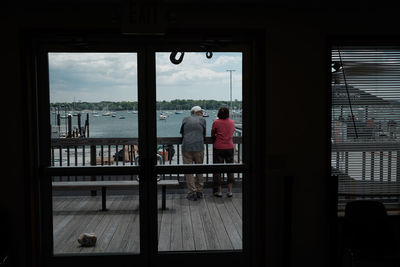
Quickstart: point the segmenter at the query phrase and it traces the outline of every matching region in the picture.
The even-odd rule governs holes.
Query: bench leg
[[[106,204],[106,187],[102,187],[102,211],[107,211]]]
[[[166,187],[164,184],[162,187],[162,210],[167,210],[166,205]]]

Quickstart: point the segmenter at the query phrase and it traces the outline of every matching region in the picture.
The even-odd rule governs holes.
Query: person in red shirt
[[[233,136],[235,129],[235,125],[233,120],[229,119],[229,109],[226,107],[221,107],[218,112],[217,119],[213,122],[211,132],[211,136],[213,139],[213,163],[234,163],[234,151]],[[214,181],[213,191],[214,195],[218,197],[222,197],[221,186],[221,173],[213,173],[213,183]],[[234,180],[233,173],[228,173],[227,176],[228,191],[227,196],[232,198],[232,187]]]

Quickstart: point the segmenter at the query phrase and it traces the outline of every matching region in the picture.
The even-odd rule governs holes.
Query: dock
[[[140,253],[139,232],[139,206],[138,195],[110,195],[107,199],[108,211],[100,211],[99,206],[101,202],[101,196],[53,196],[53,220],[54,254],[113,253]],[[213,250],[242,250],[242,193],[234,193],[233,198],[217,198],[210,194],[205,194],[204,198],[197,201],[188,201],[185,193],[172,193],[167,195],[167,202],[168,210],[158,210],[158,251],[190,251]],[[95,247],[81,247],[77,241],[78,235],[84,232],[96,234],[98,239]],[[161,207],[161,199],[159,195],[159,207]]]

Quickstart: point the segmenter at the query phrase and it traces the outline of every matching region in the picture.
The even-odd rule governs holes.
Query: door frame
[[[157,188],[155,180],[140,179],[140,234],[141,254],[120,254],[116,255],[104,254],[99,255],[59,256],[52,256],[52,229],[48,223],[52,221],[51,184],[48,179],[53,172],[44,163],[49,162],[49,145],[50,135],[46,118],[42,118],[43,114],[48,114],[49,95],[47,51],[58,52],[86,52],[90,51],[105,52],[138,52],[138,66],[145,64],[145,68],[138,69],[138,95],[139,109],[145,112],[139,112],[139,136],[151,136],[144,142],[140,142],[142,166],[129,168],[125,167],[114,174],[127,173],[154,176],[167,170],[181,173],[188,172],[187,168],[180,166],[155,166],[149,154],[156,150],[156,136],[155,101],[156,97],[155,78],[155,51],[162,47],[162,50],[179,46],[193,49],[193,44],[204,39],[203,35],[195,32],[190,34],[184,33],[169,37],[142,37],[123,36],[119,34],[78,33],[74,34],[60,34],[60,30],[52,33],[38,33],[28,34],[27,39],[31,45],[24,53],[26,60],[24,67],[27,75],[23,82],[27,85],[27,111],[26,123],[29,134],[25,141],[29,144],[29,156],[34,161],[26,164],[29,171],[27,184],[31,202],[27,206],[28,217],[32,219],[33,224],[30,229],[32,240],[31,258],[40,266],[51,266],[55,264],[62,266],[95,264],[105,266],[118,262],[119,266],[154,266],[161,263],[188,264],[197,266],[213,263],[227,264],[228,262],[240,266],[263,266],[265,250],[265,194],[265,149],[258,150],[254,148],[265,148],[265,111],[263,107],[265,96],[265,64],[265,44],[263,31],[227,31],[218,34],[232,39],[232,43],[240,44],[246,47],[246,55],[243,54],[243,77],[249,77],[243,85],[243,103],[249,104],[243,111],[243,126],[245,130],[243,140],[243,153],[248,160],[241,166],[230,167],[230,169],[245,173],[243,188],[243,250],[239,252],[233,251],[157,252],[157,210]],[[198,166],[197,171],[208,170],[208,171],[227,170],[225,166]],[[208,32],[211,37],[215,31],[199,31]],[[110,167],[97,167],[105,170]]]

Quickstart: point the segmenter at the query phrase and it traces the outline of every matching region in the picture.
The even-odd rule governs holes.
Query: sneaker
[[[220,192],[216,192],[215,191],[214,196],[218,197],[222,197],[222,193]]]
[[[197,199],[197,194],[195,193],[191,193],[193,194],[188,194],[187,199],[189,200],[196,201]]]
[[[227,192],[227,197],[232,197],[233,196],[232,192]]]
[[[196,195],[198,199],[204,198],[203,197],[203,193],[201,192],[196,192]]]

